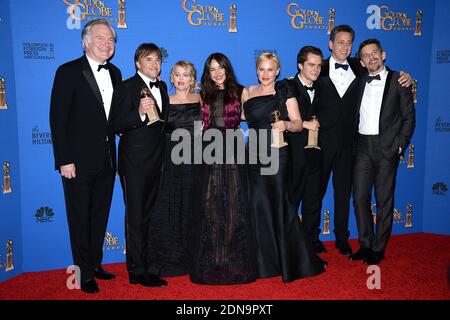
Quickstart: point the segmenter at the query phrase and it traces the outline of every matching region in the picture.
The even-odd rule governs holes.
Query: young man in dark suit
[[[308,135],[310,130],[318,132],[320,126],[318,121],[311,118],[315,115],[315,110],[319,97],[320,90],[315,82],[319,76],[321,70],[323,55],[320,49],[312,46],[305,46],[298,51],[297,60],[297,66],[299,71],[292,80],[297,90],[297,98],[304,128],[301,132],[288,134],[288,139],[291,156],[292,173],[291,177],[292,185],[292,193],[293,202],[296,208],[301,204],[302,221],[309,239],[314,246],[317,253],[322,253],[327,251],[319,238],[320,232],[320,214],[321,192],[320,194],[322,163],[322,153],[320,149],[316,148],[305,148],[308,144]]]
[[[351,260],[363,260],[368,264],[378,264],[383,260],[386,247],[391,234],[393,217],[395,184],[399,159],[408,145],[415,127],[415,112],[411,89],[402,87],[398,82],[400,74],[384,66],[386,55],[378,39],[368,39],[360,44],[358,55],[362,66],[366,67],[369,73],[361,79],[361,88],[359,96],[357,119],[356,149],[353,178],[353,192],[354,206],[357,219],[360,248],[356,253],[351,256]],[[376,231],[374,235],[374,226],[371,208],[372,188],[374,188],[377,208],[376,219]]]
[[[163,138],[164,122],[160,121],[149,124],[148,111],[156,111],[160,119],[167,120],[169,100],[166,83],[158,79],[161,71],[162,54],[160,49],[153,43],[144,43],[137,47],[134,58],[135,66],[137,71],[135,75],[124,82],[115,92],[113,102],[113,122],[114,130],[120,137],[118,160],[118,172],[120,176],[126,210],[125,215],[126,251],[127,267],[130,283],[146,286],[164,286],[168,283],[159,277],[156,270],[149,270],[151,262],[147,260],[148,233],[151,211],[155,203],[158,190],[163,156]],[[142,96],[143,90],[147,91],[147,97]]]
[[[62,65],[56,72],[51,96],[50,117],[55,163],[55,169],[60,171],[62,177],[73,259],[75,264],[80,268],[81,288],[84,292],[91,293],[100,292],[95,279],[115,279],[114,275],[101,268],[102,248],[108,219],[113,190],[116,166],[115,151],[115,137],[110,125],[110,116],[111,101],[115,87],[121,82],[121,71],[109,62],[115,51],[116,35],[114,30],[106,19],[97,19],[86,24],[82,31],[82,41],[85,54],[80,58]]]
[[[356,120],[356,108],[360,83],[358,79],[367,73],[356,58],[350,58],[355,34],[352,28],[347,25],[339,25],[334,28],[330,34],[329,47],[332,55],[324,63],[318,81],[321,91],[321,98],[317,107],[317,116],[320,123],[319,139],[321,143],[323,154],[322,188],[322,200],[325,195],[330,177],[333,172],[334,206],[334,231],[336,239],[335,246],[340,253],[348,256],[352,254],[352,249],[348,243],[349,233],[348,227],[352,181],[352,152]],[[407,73],[400,77],[399,82],[403,85],[410,86],[412,79]]]

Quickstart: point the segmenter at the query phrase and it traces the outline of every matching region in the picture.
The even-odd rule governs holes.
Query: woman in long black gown
[[[200,95],[194,92],[196,76],[196,71],[192,63],[185,61],[178,61],[173,67],[169,78],[175,89],[175,94],[169,97],[170,101],[168,121],[166,125],[165,144],[165,153],[160,188],[156,204],[151,217],[149,236],[149,261],[151,261],[151,271],[162,276],[176,276],[188,273],[188,250],[187,245],[188,223],[191,206],[190,202],[193,176],[193,165],[189,163],[181,163],[172,158],[172,150],[179,141],[171,141],[172,133],[178,129],[183,129],[193,137],[194,121],[200,121]],[[184,156],[176,154],[174,156]]]
[[[260,160],[262,156],[272,156],[272,167],[278,160],[278,169],[275,174],[264,175],[260,169],[270,167],[259,161],[255,164],[251,164],[249,168],[249,182],[251,197],[255,212],[257,245],[258,249],[258,278],[264,278],[282,275],[283,282],[289,282],[294,280],[319,274],[324,271],[324,263],[315,253],[312,246],[307,240],[300,220],[290,198],[288,179],[288,164],[289,158],[287,146],[278,149],[270,148],[272,127],[280,132],[286,131],[297,132],[302,130],[302,122],[294,92],[288,80],[275,81],[280,71],[279,61],[276,55],[271,53],[264,53],[257,59],[257,71],[259,84],[244,89],[243,96],[243,110],[250,130],[256,130],[255,138],[265,140],[267,149],[254,147],[261,142],[253,140],[250,134],[248,148],[249,158],[256,155]],[[280,111],[279,121],[273,124],[272,115],[273,111]]]
[[[191,234],[191,255],[192,261],[190,273],[190,278],[192,282],[200,284],[236,284],[254,282],[256,278],[255,253],[255,243],[251,210],[249,206],[246,169],[244,164],[230,163],[224,163],[225,157],[215,157],[216,161],[210,164],[205,157],[204,162],[197,167],[196,180],[193,196],[196,200],[193,212]],[[214,53],[207,58],[201,80],[202,109],[201,113],[204,135],[215,133],[222,137],[225,144],[225,136],[239,129],[241,112],[240,100],[242,87],[237,84],[232,67],[227,57],[220,53]],[[227,149],[222,143],[212,156],[218,156],[222,150],[228,156],[236,156],[236,150]],[[204,156],[209,144],[205,142]],[[239,138],[243,142],[242,134]]]

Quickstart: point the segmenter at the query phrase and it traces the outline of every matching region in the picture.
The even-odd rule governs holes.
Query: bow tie
[[[107,63],[108,64],[100,65],[99,64],[97,71],[100,71],[102,69],[108,70],[109,68],[109,64]]]
[[[349,65],[347,64],[341,64],[336,62],[335,65],[335,69],[337,69],[341,68],[347,71],[349,67]]]
[[[375,76],[371,76],[369,75],[367,79],[367,83],[370,83],[374,80],[381,80],[381,78],[379,74]]]
[[[150,80],[149,85],[151,90],[153,87],[158,88],[159,88],[159,86],[158,81],[152,82]]]
[[[309,87],[306,85],[304,85],[305,90],[314,91],[315,90],[314,86]]]

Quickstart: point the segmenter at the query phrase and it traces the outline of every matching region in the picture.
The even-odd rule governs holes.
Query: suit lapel
[[[111,66],[108,71],[109,71],[110,77],[112,82],[113,90],[116,86],[118,81],[121,81],[118,79],[116,79],[116,75],[113,71]]]
[[[165,89],[165,86],[161,84],[163,83],[160,81],[159,80],[159,85],[161,96],[162,105],[161,107],[163,118],[163,119],[166,123],[168,119],[168,111],[169,99],[168,94]]]
[[[381,116],[385,107],[387,97],[389,93],[390,85],[391,87],[391,82],[393,75],[392,71],[388,68],[386,66],[386,71],[387,69],[388,73],[385,84],[385,88],[384,88],[382,101],[380,113],[380,118],[381,120]]]
[[[360,69],[361,70],[358,65],[359,61],[355,59],[349,58],[347,60],[352,71],[355,76],[355,78],[349,86],[343,96],[344,97],[347,93],[351,92],[356,84],[359,83],[361,75]]]
[[[323,85],[323,86],[328,87],[330,87],[335,93],[335,95],[341,99],[340,95],[330,77],[330,68],[329,59],[331,58],[328,58],[324,63],[322,69],[321,68],[320,78]]]
[[[360,80],[360,79],[357,75],[354,80],[351,83],[345,92],[342,98],[344,98],[347,94],[353,90],[355,86]]]
[[[123,80],[118,78],[120,77],[117,77],[117,72],[113,72],[113,68],[111,66],[108,71],[109,71],[110,77],[112,82],[113,90],[113,97],[114,95],[114,91],[117,85],[121,83],[122,81]],[[112,101],[111,103],[111,107],[110,107],[108,119],[107,121],[109,121],[110,118],[111,120],[112,108],[113,108]]]
[[[314,111],[315,107],[316,106],[319,99],[320,91],[319,86],[316,80],[314,83],[315,89],[314,94],[314,98],[310,106],[308,117],[310,118],[315,115]]]
[[[359,80],[361,85],[360,86],[358,94],[358,98],[356,112],[357,125],[359,122],[359,114],[363,96],[365,88],[365,84],[367,80],[367,75],[363,76]]]
[[[94,75],[87,59],[85,55],[82,60],[83,71],[82,72],[92,90],[99,102],[102,107],[103,103],[100,91]]]

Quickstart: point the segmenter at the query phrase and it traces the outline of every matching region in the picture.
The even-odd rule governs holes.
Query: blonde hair
[[[280,68],[280,61],[278,57],[275,53],[269,52],[263,52],[258,58],[256,62],[256,67],[257,69],[264,59],[269,60],[273,60],[276,65],[277,69]]]
[[[170,80],[173,85],[174,79],[173,80],[174,74],[174,69],[178,66],[182,67],[185,71],[186,70],[189,76],[193,81],[193,82],[190,86],[190,92],[194,92],[197,72],[194,66],[191,62],[184,60],[180,60],[174,64],[171,70],[170,76]]]

